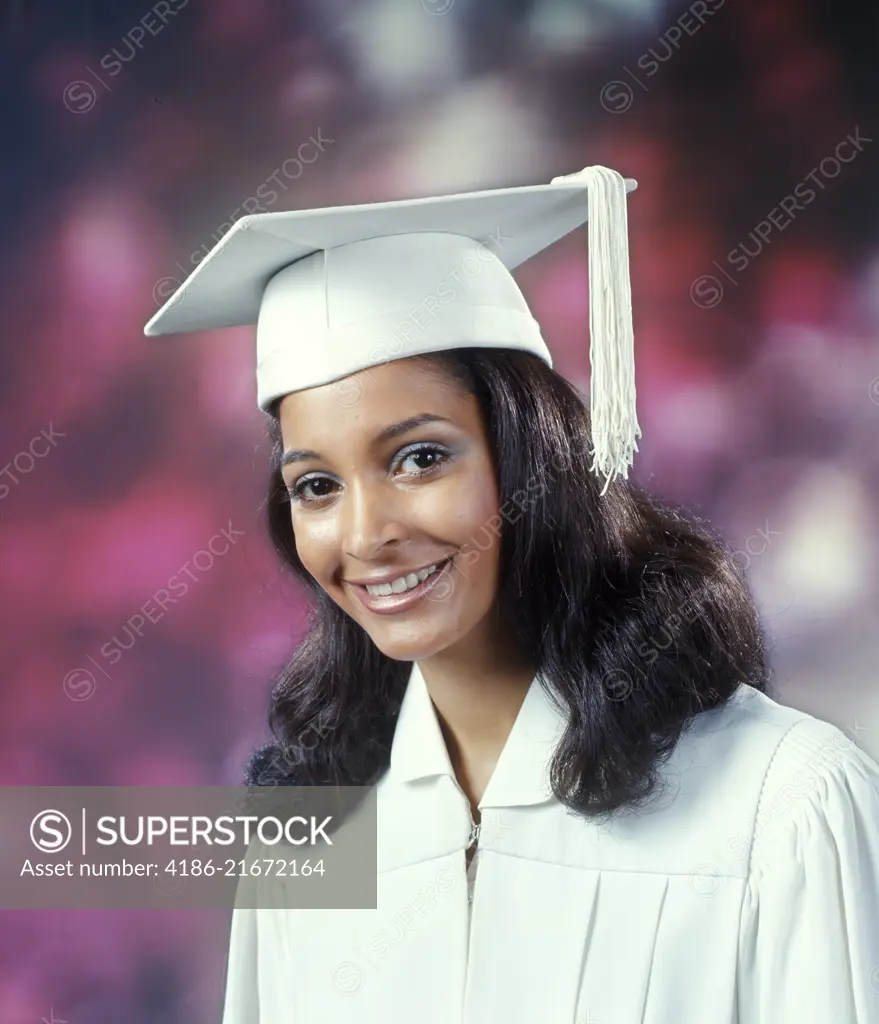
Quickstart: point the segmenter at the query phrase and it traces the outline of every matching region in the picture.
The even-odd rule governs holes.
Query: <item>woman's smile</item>
[[[352,581],[346,581],[356,597],[367,610],[379,614],[396,614],[411,609],[415,604],[436,591],[446,580],[446,575],[452,569],[452,559],[448,558],[417,571],[396,577],[393,581],[379,584],[364,584]]]

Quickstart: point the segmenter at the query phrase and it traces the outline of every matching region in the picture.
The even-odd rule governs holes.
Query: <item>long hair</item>
[[[589,470],[591,441],[589,411],[575,388],[534,354],[519,351],[468,348],[422,356],[477,399],[491,447],[501,504],[498,606],[569,720],[551,761],[550,776],[554,796],[573,811],[595,819],[644,802],[656,792],[661,766],[694,716],[724,704],[741,684],[767,691],[764,634],[743,573],[727,544],[697,519],[651,498],[632,482],[616,479],[601,496],[602,482]],[[268,724],[275,740],[252,753],[244,770],[248,785],[364,785],[377,782],[389,764],[393,732],[412,665],[384,656],[361,626],[339,608],[306,572],[296,552],[287,491],[278,467],[282,446],[276,404],[270,412],[269,429],[274,444],[266,510],[271,541],[283,561],[314,595],[308,632],[282,671],[271,696]]]

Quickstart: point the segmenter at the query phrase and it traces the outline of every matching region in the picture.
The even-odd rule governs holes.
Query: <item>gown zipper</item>
[[[473,859],[479,855],[478,843],[481,829],[481,824],[477,825],[474,820],[472,811],[469,800],[463,789],[455,778],[454,782],[462,797],[466,802],[470,824],[470,832],[465,849],[465,879],[467,886],[468,900],[468,904],[472,904],[475,891],[475,880],[472,887],[471,886],[468,871],[473,862],[472,858],[469,866],[466,857],[466,850],[476,847],[473,854]]]
[[[470,836],[467,845],[467,849],[469,849],[475,845],[478,845],[479,834],[481,826],[475,823],[471,814],[470,818],[471,828]]]
[[[465,857],[465,873],[469,872],[469,868],[473,866],[473,860],[478,856],[479,852],[478,846],[481,824],[476,824],[473,819],[472,811],[470,811],[470,820],[471,830],[466,849],[469,850],[475,847],[472,857],[469,864],[466,863],[466,854]],[[471,885],[468,874],[468,903],[473,903],[475,883]]]
[[[469,800],[459,785],[459,789],[467,802],[468,813],[470,821],[470,832],[465,850],[465,883],[467,888],[468,920],[472,926],[473,905],[477,878],[471,883],[468,871],[469,867],[473,865],[473,859],[468,866],[466,859],[466,851],[473,848],[473,858],[478,857],[479,853],[478,845],[481,831],[481,822],[478,826],[474,820]],[[470,939],[471,935],[469,925],[466,942],[466,959],[464,975],[464,992],[465,1004],[469,988],[471,969],[471,944]]]

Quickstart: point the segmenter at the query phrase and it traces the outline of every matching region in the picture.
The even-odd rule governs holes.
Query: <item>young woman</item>
[[[311,594],[314,621],[273,692],[269,721],[275,739],[250,757],[245,776],[249,785],[376,786],[378,893],[376,910],[235,909],[225,991],[224,1024],[417,1021],[421,1024],[706,1024],[872,1024],[879,1013],[879,767],[840,730],[771,699],[761,625],[741,572],[726,545],[680,511],[664,507],[624,478],[602,485],[590,467],[594,422],[579,395],[512,326],[501,345],[477,337],[491,284],[477,277],[431,337],[412,334],[400,353],[363,348],[377,317],[372,295],[388,290],[387,313],[399,318],[401,287],[431,240],[382,244],[362,230],[363,238],[274,269],[259,311],[260,405],[269,414],[275,450],[266,512],[274,548]],[[371,296],[349,362],[301,372],[329,340],[298,350],[279,327],[307,302],[320,303],[319,323],[342,345],[352,330],[332,317],[354,294]],[[463,307],[480,310],[473,343],[452,330]],[[485,261],[500,282],[508,270]]]

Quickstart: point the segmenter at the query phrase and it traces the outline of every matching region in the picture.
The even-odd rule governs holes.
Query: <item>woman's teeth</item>
[[[400,593],[413,588],[423,581],[437,570],[437,564],[416,573],[412,573],[398,578],[389,583],[374,585],[366,585],[367,592],[375,596],[387,596],[393,593]]]

